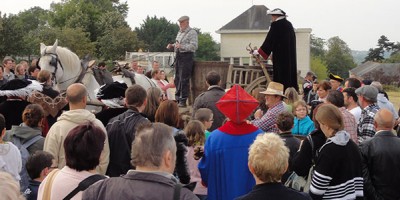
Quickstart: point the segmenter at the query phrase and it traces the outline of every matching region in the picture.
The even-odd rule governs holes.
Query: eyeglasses
[[[306,111],[306,109],[304,108],[300,108],[295,110],[297,112]]]

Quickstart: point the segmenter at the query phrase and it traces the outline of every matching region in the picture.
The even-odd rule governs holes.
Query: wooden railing
[[[250,93],[254,88],[259,87],[266,87],[267,82],[267,78],[265,76],[263,71],[260,66],[244,66],[230,65],[228,71],[227,77],[226,88],[230,88],[233,84],[238,84],[242,87],[248,92]],[[272,75],[272,66],[267,66],[268,73]]]

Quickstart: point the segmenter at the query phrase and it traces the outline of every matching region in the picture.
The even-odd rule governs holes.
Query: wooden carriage
[[[191,95],[189,99],[191,105],[194,101],[194,100],[198,95],[207,90],[207,87],[205,77],[209,71],[214,71],[218,72],[221,76],[221,87],[228,89],[235,84],[238,84],[246,90],[250,94],[252,90],[258,87],[266,87],[271,80],[273,76],[265,76],[265,74],[272,74],[272,66],[262,63],[262,66],[242,66],[230,64],[228,62],[206,61],[196,61],[195,65],[191,80]]]

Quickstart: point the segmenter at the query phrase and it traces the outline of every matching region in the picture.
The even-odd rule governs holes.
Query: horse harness
[[[58,64],[60,64],[60,66],[64,72],[64,68],[61,62],[56,53],[46,53],[46,49],[44,55],[50,55],[51,57],[51,61],[50,59],[49,65],[54,67],[55,69],[53,73],[52,71],[52,75],[55,80],[56,85],[58,82],[57,83],[56,73],[58,69]],[[77,77],[77,78],[74,83],[82,83],[83,78],[87,72],[87,71],[83,65],[81,65],[81,71],[78,75],[68,79],[61,82],[59,83],[61,84],[66,82]],[[37,66],[40,67],[39,62],[40,64],[40,57],[37,62]]]

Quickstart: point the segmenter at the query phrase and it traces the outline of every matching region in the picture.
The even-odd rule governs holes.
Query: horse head
[[[47,70],[52,73],[52,79],[57,85],[60,90],[66,90],[67,87],[75,81],[81,72],[80,63],[79,57],[74,53],[66,48],[58,46],[58,40],[56,40],[53,46],[47,46],[41,42],[40,47],[40,52],[41,56],[38,62],[38,66],[40,66],[42,70]]]
[[[52,80],[57,83],[59,79],[63,76],[63,67],[58,57],[57,50],[56,52],[58,45],[58,41],[57,39],[53,45],[54,46],[47,46],[43,43],[40,43],[40,52],[41,56],[39,60],[38,61],[38,66],[40,66],[42,70],[46,70],[52,73]],[[60,70],[58,69],[61,68]]]

